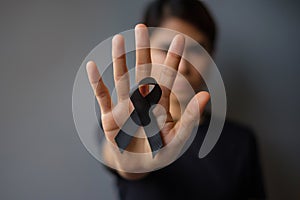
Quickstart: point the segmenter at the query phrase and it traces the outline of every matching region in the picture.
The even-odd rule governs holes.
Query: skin
[[[162,22],[161,27],[173,30],[184,34],[190,37],[200,44],[211,54],[211,46],[209,41],[206,35],[191,24],[181,19],[173,17],[169,17]],[[171,95],[170,100],[170,111],[174,120],[179,120],[181,116],[181,112],[179,106],[178,101],[180,101],[182,105],[187,105],[193,96],[191,96],[185,88],[184,82],[181,77],[177,76],[174,82],[172,90],[177,93],[176,97],[173,95]],[[179,64],[178,69],[178,73],[182,75],[188,82],[192,87],[196,93],[200,92],[204,84],[203,80],[200,75],[196,68],[192,66],[189,62],[182,58]],[[201,55],[197,52],[186,50],[193,47],[194,43],[190,41],[186,41],[186,46],[184,54],[184,57],[191,61],[198,63],[198,66],[203,66],[203,68],[199,71],[203,71],[207,65],[205,61],[205,56]],[[151,43],[157,46],[168,46],[170,38],[169,34],[163,33],[154,33],[151,38]],[[166,56],[167,55],[156,50],[151,51],[152,62],[162,64]]]
[[[163,81],[166,85],[162,86],[162,95],[158,104],[161,106],[153,111],[157,119],[161,132],[161,136],[165,147],[152,158],[150,147],[146,138],[134,138],[131,142],[126,150],[121,154],[118,149],[114,140],[116,135],[120,129],[118,125],[124,123],[133,109],[132,105],[129,98],[129,78],[127,73],[124,38],[120,35],[116,35],[112,41],[112,55],[113,61],[114,77],[118,99],[117,105],[113,105],[111,100],[110,93],[101,78],[96,65],[93,61],[89,61],[86,67],[89,80],[101,110],[102,122],[105,135],[108,142],[103,146],[103,156],[107,165],[115,169],[123,178],[131,180],[139,179],[145,177],[151,170],[163,165],[167,165],[175,160],[179,154],[184,144],[189,137],[194,126],[199,123],[200,116],[209,99],[209,94],[206,92],[200,92],[201,77],[192,72],[192,67],[182,60],[180,55],[184,52],[185,38],[179,34],[174,37],[167,53],[162,57],[157,54],[149,48],[149,37],[147,27],[139,23],[135,28],[136,50],[136,79],[138,81],[148,76],[153,76],[157,79],[159,83]],[[190,81],[192,86],[198,93],[190,98],[179,98],[180,101],[185,101],[186,109],[180,118],[176,102],[168,88],[172,88],[173,83],[176,90],[176,81],[180,81],[174,72],[178,71],[184,75],[187,80]],[[160,63],[170,67],[173,71],[163,68],[159,77],[155,77],[155,73],[151,66],[145,67],[140,66],[151,63]],[[177,19],[170,18],[163,23],[163,27],[171,28],[184,33],[187,29],[181,30],[177,24]],[[196,30],[191,26],[185,22],[181,21],[186,27],[193,29],[188,33],[193,33],[197,41],[201,42],[205,41],[203,34]],[[145,95],[150,91],[146,86],[139,89]],[[145,135],[142,128],[136,133],[139,137]],[[130,152],[140,153],[135,156]]]

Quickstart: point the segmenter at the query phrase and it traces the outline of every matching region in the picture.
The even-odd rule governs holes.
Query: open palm
[[[155,170],[173,162],[179,155],[183,146],[189,137],[195,124],[199,122],[201,113],[209,99],[209,94],[206,92],[201,92],[195,95],[188,104],[182,116],[179,121],[175,122],[172,117],[169,110],[171,89],[177,74],[178,68],[184,48],[185,38],[181,35],[176,35],[173,39],[163,65],[167,67],[162,68],[159,77],[154,77],[159,83],[163,82],[164,84],[160,86],[162,90],[162,96],[153,111],[157,121],[164,147],[153,158],[149,143],[142,127],[135,133],[131,133],[135,135],[126,149],[122,154],[115,143],[115,136],[116,136],[134,108],[133,107],[129,97],[129,92],[130,88],[128,70],[126,64],[126,60],[124,38],[120,35],[116,35],[112,41],[112,53],[114,74],[114,78],[118,100],[117,104],[113,106],[109,91],[105,85],[100,75],[96,65],[93,61],[87,62],[87,71],[89,80],[100,107],[101,111],[101,117],[103,128],[107,141],[102,152],[107,165],[119,171],[121,175],[125,173],[143,173]],[[147,27],[141,24],[135,27],[136,51],[136,81],[138,82],[144,78],[153,76],[151,65],[151,51]],[[142,86],[139,91],[145,96],[149,91],[149,86]]]

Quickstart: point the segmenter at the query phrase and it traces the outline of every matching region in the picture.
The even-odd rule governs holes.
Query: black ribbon
[[[139,127],[143,127],[145,131],[148,141],[150,145],[153,157],[155,156],[157,152],[161,149],[163,145],[160,133],[160,130],[156,121],[156,119],[152,111],[155,106],[161,98],[162,91],[160,87],[154,78],[150,77],[146,77],[133,87],[130,92],[130,97],[132,104],[133,102],[134,109],[129,118],[128,118],[123,126],[116,136],[115,139],[121,153],[124,151],[129,144],[133,136],[126,133],[121,129],[133,131],[133,133],[136,133]],[[142,85],[154,85],[154,88],[144,97],[140,92],[138,87]],[[137,125],[132,124],[133,122]]]

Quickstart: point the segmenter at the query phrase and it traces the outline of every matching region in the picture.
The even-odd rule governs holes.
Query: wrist
[[[130,173],[121,171],[117,171],[120,176],[125,179],[130,180],[139,180],[145,178],[149,173],[150,172],[142,173]]]

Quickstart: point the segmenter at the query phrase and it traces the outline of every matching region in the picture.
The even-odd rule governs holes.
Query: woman
[[[196,0],[162,0],[151,3],[147,8],[144,18],[144,24],[137,25],[135,29],[136,45],[136,76],[137,82],[154,74],[160,74],[159,79],[163,79],[166,85],[161,85],[162,95],[158,104],[162,106],[153,111],[160,127],[160,135],[166,151],[157,153],[154,158],[148,156],[136,158],[132,157],[130,152],[139,153],[151,152],[147,138],[133,138],[125,152],[121,153],[116,146],[115,138],[120,129],[118,124],[123,122],[134,109],[129,99],[129,81],[127,71],[123,36],[118,35],[113,38],[112,45],[112,50],[115,84],[119,102],[116,106],[112,106],[110,95],[100,76],[95,63],[90,61],[87,65],[88,76],[101,110],[102,124],[107,141],[103,151],[106,164],[115,169],[110,169],[116,176],[120,199],[243,199],[264,198],[264,191],[254,135],[246,128],[226,120],[220,139],[209,155],[200,160],[197,156],[209,123],[209,119],[202,116],[203,111],[209,99],[209,93],[201,91],[203,83],[200,75],[188,61],[177,55],[185,54],[185,38],[180,34],[175,36],[171,43],[167,53],[154,49],[149,48],[148,32],[146,26],[167,28],[189,36],[195,40],[205,48],[208,53],[213,54],[216,35],[216,29],[213,19],[203,4]],[[175,160],[189,137],[195,124],[199,127],[196,137],[190,147],[180,158]],[[197,94],[192,97],[186,94],[181,78],[172,72],[172,70],[182,75],[187,80]],[[162,44],[166,42],[162,35],[154,34],[151,38],[151,43]],[[160,64],[170,67],[171,71],[148,66],[149,63]],[[148,94],[150,89],[146,86],[142,86],[139,90],[144,96]],[[185,109],[184,114],[180,112],[180,105],[184,105]],[[181,95],[173,96],[168,88],[172,88],[173,92]],[[195,56],[190,59],[197,59],[201,62],[201,56]],[[116,122],[114,116],[120,116],[120,122]],[[160,123],[160,116],[165,116],[163,123]],[[158,170],[152,170],[162,166],[166,166]],[[164,114],[159,112],[165,110]],[[143,134],[140,130],[138,134]]]

